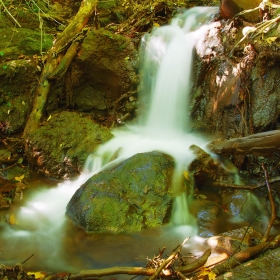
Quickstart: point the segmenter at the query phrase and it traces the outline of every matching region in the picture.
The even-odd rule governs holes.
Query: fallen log
[[[217,154],[224,154],[233,153],[238,154],[258,152],[267,152],[271,151],[280,150],[280,129],[271,131],[259,133],[244,137],[231,139],[227,140],[216,140],[209,143],[207,147],[213,152]]]

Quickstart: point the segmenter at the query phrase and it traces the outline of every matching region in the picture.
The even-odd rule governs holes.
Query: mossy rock
[[[89,31],[76,57],[71,66],[72,70],[73,98],[74,107],[82,111],[97,110],[101,110],[105,111],[114,106],[114,102],[122,95],[134,90],[137,86],[138,82],[138,77],[136,73],[137,63],[137,52],[133,44],[130,39],[124,36],[115,34],[105,30],[100,29]]]
[[[26,138],[27,144],[27,155],[29,163],[35,167],[38,171],[48,177],[57,178],[59,179],[77,176],[80,172],[88,156],[96,150],[97,146],[110,139],[112,135],[108,129],[97,124],[94,121],[75,112],[68,112],[64,111],[64,112],[54,114],[50,119],[50,120]]]
[[[40,55],[41,51],[44,52],[48,51],[51,47],[53,43],[53,35],[47,34],[43,34],[39,31],[31,30],[26,28],[22,28],[17,30],[11,29],[0,29],[0,38],[7,38],[4,40],[0,40],[0,50],[3,58],[9,58],[16,59],[20,55],[36,55],[34,54]]]
[[[118,234],[124,232],[134,232],[139,231],[144,228],[155,228],[169,221],[171,213],[172,199],[170,191],[174,166],[174,160],[169,156],[159,152],[151,152],[147,153],[137,154],[113,167],[107,169],[95,175],[91,178],[81,187],[76,192],[68,204],[66,213],[75,224],[89,232]]]
[[[39,72],[35,63],[31,60],[11,60],[4,63],[0,63],[0,130],[0,134],[7,135],[18,133],[23,131],[27,116],[31,109],[31,104],[30,100],[32,100],[38,82]]]

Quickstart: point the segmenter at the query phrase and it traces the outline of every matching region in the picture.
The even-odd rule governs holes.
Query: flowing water
[[[87,268],[123,264],[136,263],[135,258],[144,258],[149,254],[153,255],[161,245],[154,240],[156,234],[158,242],[167,241],[172,247],[172,239],[177,244],[189,235],[194,236],[197,232],[195,220],[188,212],[188,202],[185,191],[181,189],[180,179],[193,157],[188,147],[193,144],[203,146],[206,142],[198,136],[194,135],[189,132],[188,100],[192,85],[192,65],[193,53],[196,43],[212,26],[206,24],[218,9],[214,7],[196,7],[176,17],[169,26],[157,28],[151,33],[143,37],[140,53],[142,59],[141,74],[141,102],[140,114],[136,125],[125,124],[123,128],[113,131],[114,138],[100,147],[95,154],[89,156],[82,175],[74,181],[62,183],[52,188],[42,186],[37,193],[33,191],[25,204],[15,210],[16,224],[12,227],[7,227],[2,231],[1,258],[2,263],[6,260],[20,262],[34,253],[35,255],[29,262],[33,259],[37,268],[47,269],[54,270],[76,268]],[[176,170],[174,178],[173,191],[175,197],[171,224],[156,230],[148,230],[133,235],[107,236],[88,235],[78,229],[74,229],[66,223],[64,215],[66,206],[76,189],[94,174],[100,170],[130,157],[137,153],[153,151],[154,150],[162,151],[172,156],[176,162]],[[108,162],[114,155],[115,161]],[[142,252],[144,246],[146,251]]]

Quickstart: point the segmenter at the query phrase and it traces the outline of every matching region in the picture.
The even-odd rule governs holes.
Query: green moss
[[[104,1],[99,1],[98,4],[98,8],[101,9],[108,9],[115,8],[116,6],[116,0],[106,0]]]

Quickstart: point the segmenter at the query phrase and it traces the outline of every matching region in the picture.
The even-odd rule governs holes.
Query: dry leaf
[[[208,280],[215,280],[216,278],[216,274],[209,269],[204,267],[201,269],[201,273],[197,276],[201,277],[199,276],[208,276]]]
[[[184,171],[183,174],[186,179],[189,180],[189,176],[188,171]]]
[[[40,280],[45,278],[45,274],[44,274],[41,272],[27,272],[27,275],[32,276],[30,275],[34,275],[36,280]]]
[[[268,44],[270,44],[274,42],[278,37],[269,37],[265,39]]]
[[[15,179],[15,180],[21,183],[25,176],[23,175],[22,175],[18,177],[13,178]]]
[[[18,222],[17,221],[14,213],[12,213],[9,219],[9,223],[12,225],[18,225]]]

